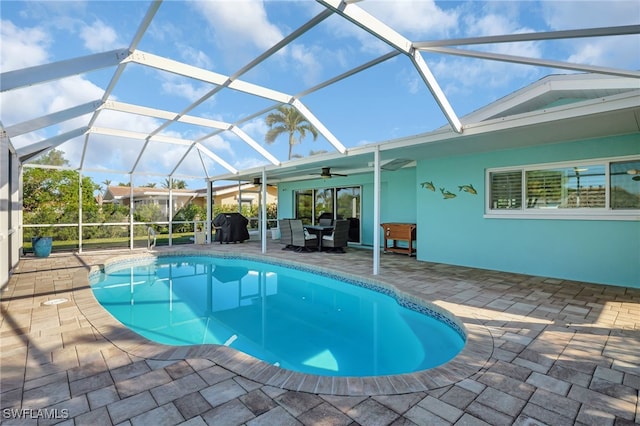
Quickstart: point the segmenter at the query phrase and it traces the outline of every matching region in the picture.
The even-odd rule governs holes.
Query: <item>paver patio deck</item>
[[[87,285],[89,269],[117,256],[130,255],[130,251],[55,254],[47,258],[24,257],[2,293],[2,321],[0,327],[2,424],[147,425],[151,424],[230,425],[437,425],[441,424],[480,425],[619,425],[640,423],[640,290],[420,262],[400,254],[383,254],[379,276],[372,276],[372,251],[350,248],[347,254],[313,253],[291,253],[270,240],[266,256],[314,265],[375,280],[454,313],[468,327],[471,351],[443,368],[414,375],[366,381],[314,381],[286,373],[275,376],[249,357],[205,347],[173,350],[148,342],[123,328],[95,302]],[[259,242],[240,244],[180,247],[171,249],[261,254]],[[58,305],[44,305],[44,301],[62,298],[70,299]]]

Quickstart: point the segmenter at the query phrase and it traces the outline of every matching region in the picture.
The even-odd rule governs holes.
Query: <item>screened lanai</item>
[[[376,196],[380,197],[379,172],[386,167],[413,167],[413,161],[433,154],[420,148],[436,142],[445,153],[448,146],[472,151],[515,147],[520,141],[500,138],[501,124],[483,125],[490,118],[473,112],[551,74],[589,73],[616,79],[603,93],[567,84],[557,103],[619,95],[639,88],[638,51],[640,36],[637,2],[550,2],[516,2],[505,9],[502,2],[387,2],[383,1],[253,2],[7,2],[3,3],[1,98],[2,148],[2,264],[0,276],[5,280],[22,247],[22,173],[35,166],[49,170],[72,170],[96,183],[122,183],[133,187],[182,181],[191,189],[204,189],[210,198],[216,184],[259,182],[269,184],[317,178],[323,167],[341,175],[374,174]],[[283,106],[295,109],[316,132],[289,140],[286,131],[270,143],[265,140],[270,128],[267,117]],[[52,149],[62,153],[63,161],[51,165],[41,162]],[[521,103],[531,111],[546,105],[534,97]],[[379,208],[380,199],[374,202],[374,219]],[[447,142],[465,139],[461,147]],[[91,197],[105,189],[90,189]],[[379,226],[379,217],[373,220],[373,230]],[[375,232],[372,246],[380,246]]]

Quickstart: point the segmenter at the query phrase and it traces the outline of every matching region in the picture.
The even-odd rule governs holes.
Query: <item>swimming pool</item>
[[[398,297],[390,289],[350,279],[340,281],[337,276],[282,265],[244,259],[203,256],[167,256],[151,260],[122,263],[111,266],[103,273],[91,275],[92,290],[97,300],[121,323],[150,340],[171,345],[215,344],[228,346],[274,365],[304,373],[333,376],[370,376],[408,373],[432,368],[447,362],[457,355],[465,344],[464,332],[457,322],[428,307]]]

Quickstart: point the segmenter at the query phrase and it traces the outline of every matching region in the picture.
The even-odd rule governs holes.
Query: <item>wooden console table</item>
[[[415,255],[416,251],[413,244],[416,239],[416,224],[404,223],[384,223],[380,225],[383,229],[384,237],[384,252],[390,252],[406,254],[410,256]],[[408,247],[401,247],[396,244],[400,241],[405,241],[408,243]],[[388,244],[392,241],[392,245]]]

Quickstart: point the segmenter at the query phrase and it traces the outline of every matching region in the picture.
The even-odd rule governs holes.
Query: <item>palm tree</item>
[[[186,181],[179,179],[174,179],[171,185],[173,190],[174,189],[186,189],[187,186]],[[165,181],[162,185],[163,188],[168,189],[169,189],[170,185],[170,179],[165,177]]]
[[[287,133],[289,136],[289,142],[288,159],[292,159],[292,146],[301,142],[308,132],[312,134],[314,142],[317,138],[318,134],[317,130],[296,108],[285,105],[282,105],[277,108],[277,112],[270,113],[265,120],[270,129],[265,136],[265,141],[269,144],[273,143],[280,134]],[[295,138],[295,132],[299,133],[298,139]]]
[[[108,190],[109,186],[110,186],[112,181],[110,179],[106,179],[101,183],[105,185],[105,195]],[[102,189],[101,187],[100,189]]]

